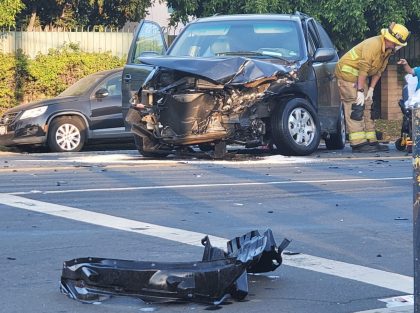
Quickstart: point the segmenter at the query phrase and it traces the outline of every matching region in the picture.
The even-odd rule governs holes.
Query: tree
[[[128,21],[138,21],[146,15],[148,9],[151,5],[153,0],[55,0],[21,0],[25,3],[26,7],[18,16],[18,25],[31,30],[37,27],[48,27],[55,28],[59,27],[63,28],[88,27],[92,28],[97,27],[121,27]]]
[[[24,8],[24,5],[21,0],[0,0],[0,27],[11,27],[15,26],[15,18],[18,13]]]
[[[253,13],[291,13],[297,11],[303,12],[315,17],[325,27],[339,49],[345,50],[365,38],[378,34],[382,28],[386,27],[393,21],[403,23],[414,33],[420,34],[420,26],[418,22],[420,18],[420,0],[384,0],[380,1],[370,0],[249,0],[168,0],[168,6],[172,7],[171,25],[175,25],[180,22],[186,23],[190,18],[209,16],[216,14]]]

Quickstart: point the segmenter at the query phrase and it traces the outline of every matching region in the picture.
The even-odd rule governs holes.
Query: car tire
[[[402,142],[402,138],[398,138],[395,142],[395,146],[398,151],[404,151],[406,149],[406,145],[404,144],[403,146]]]
[[[342,107],[341,105],[339,113],[339,118],[337,121],[337,126],[336,133],[331,134],[329,137],[325,139],[326,148],[329,150],[340,150],[344,148],[346,143],[346,124],[343,105]]]
[[[285,155],[303,156],[311,154],[317,150],[320,140],[320,123],[316,112],[312,105],[306,100],[302,98],[293,98],[275,107],[271,116],[271,128],[273,141],[276,146],[278,153]]]
[[[51,151],[56,152],[76,152],[80,151],[83,147],[85,143],[86,139],[86,126],[80,118],[73,116],[65,116],[56,118],[50,123],[48,135],[48,146]]]
[[[204,152],[208,152],[216,150],[215,149],[214,143],[213,145],[209,143],[202,143],[204,144],[199,144],[198,146],[200,150],[200,151]]]
[[[168,153],[159,151],[159,152],[144,151],[144,144],[146,144],[151,143],[150,139],[136,135],[134,135],[134,142],[137,149],[142,156],[147,157],[158,157],[163,158],[161,157],[165,157],[170,154]]]

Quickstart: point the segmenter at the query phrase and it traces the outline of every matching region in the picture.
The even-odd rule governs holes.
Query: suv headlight
[[[24,119],[37,117],[43,114],[47,110],[47,106],[42,106],[40,107],[36,107],[38,108],[31,109],[24,111],[24,112],[20,118],[21,120]]]

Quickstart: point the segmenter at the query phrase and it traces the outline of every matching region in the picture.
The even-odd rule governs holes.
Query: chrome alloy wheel
[[[81,139],[81,135],[80,131],[75,125],[71,124],[62,124],[57,130],[55,134],[55,139],[58,146],[63,150],[67,151],[71,151],[75,149],[80,143]]]
[[[305,109],[300,107],[293,110],[289,116],[288,121],[288,126],[289,132],[296,144],[304,146],[309,146],[312,142],[314,138],[314,135],[316,131],[316,126],[312,117],[310,113]]]

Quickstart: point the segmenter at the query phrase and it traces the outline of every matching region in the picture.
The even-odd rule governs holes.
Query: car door
[[[317,87],[318,97],[317,95],[318,110],[322,107],[329,106],[330,92],[330,87],[328,65],[324,62],[313,62],[313,68],[315,72],[317,83]],[[309,55],[313,58],[317,50],[322,47],[318,32],[313,19],[308,19],[307,24],[307,29],[308,33],[307,35]]]
[[[144,56],[153,56],[166,54],[167,46],[163,32],[160,26],[156,23],[151,21],[143,20],[139,25],[134,35],[133,40],[128,55],[126,64],[123,71],[122,90],[123,116],[125,117],[130,107],[130,99],[135,95],[136,95],[143,83],[153,68],[152,66],[140,63],[139,57]]]
[[[335,58],[325,63],[325,66],[327,70],[327,74],[329,82],[330,94],[330,106],[334,107],[338,107],[340,104],[340,97],[339,90],[337,82],[337,79],[335,75],[335,68],[339,59],[337,52]],[[330,38],[324,28],[320,24],[316,22],[318,32],[322,47],[324,48],[328,48],[336,50],[336,49]]]
[[[336,78],[334,73],[336,64],[338,60],[338,56],[336,52],[334,57],[327,61],[317,62],[314,57],[319,49],[323,48],[327,48],[333,51],[335,50],[333,45],[326,33],[313,19],[309,19],[307,22],[308,53],[313,59],[312,65],[315,72],[317,84],[318,115],[320,120],[321,127],[321,131],[326,133],[335,132],[337,129],[337,125],[340,114],[340,100],[338,87]]]
[[[121,71],[108,76],[97,85],[90,96],[91,112],[91,129],[93,138],[102,138],[115,136],[125,132],[125,130],[122,113],[122,99],[121,95],[122,73]],[[106,90],[107,94],[102,92]]]

